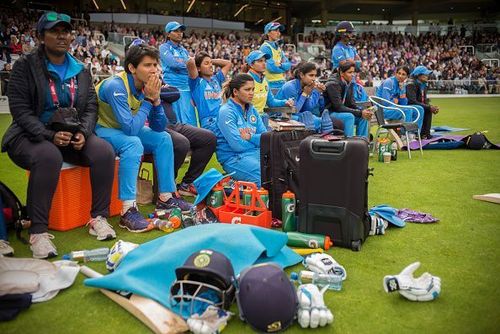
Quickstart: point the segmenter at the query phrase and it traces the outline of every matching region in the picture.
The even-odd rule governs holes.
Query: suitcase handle
[[[311,153],[314,155],[342,155],[345,151],[345,141],[334,141],[318,140],[314,140],[310,142],[311,148]]]

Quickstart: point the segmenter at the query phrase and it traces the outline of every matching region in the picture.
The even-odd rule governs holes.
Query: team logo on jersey
[[[252,123],[256,123],[257,119],[255,115],[251,115],[250,118],[250,122]]]

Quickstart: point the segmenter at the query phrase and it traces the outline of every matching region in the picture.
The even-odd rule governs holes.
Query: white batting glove
[[[196,314],[192,315],[187,321],[187,324],[191,332],[195,334],[213,334],[220,333],[224,329],[232,315],[232,313],[211,305],[204,311],[202,315]]]
[[[316,273],[329,274],[334,274],[342,277],[342,281],[346,279],[347,275],[345,268],[338,263],[329,255],[325,253],[315,253],[306,257],[303,261],[304,266],[309,270]]]
[[[388,224],[387,220],[381,218],[376,215],[372,215],[370,216],[371,220],[371,227],[369,233],[369,235],[381,235],[385,234],[385,230],[387,229],[388,225]]]
[[[441,289],[441,281],[439,277],[433,276],[427,272],[423,274],[418,278],[414,278],[413,273],[420,267],[420,262],[415,262],[406,267],[399,275],[391,276],[389,275],[384,277],[383,285],[386,292],[390,292],[399,291],[400,294],[407,299],[413,301],[430,301],[435,299],[439,296]]]
[[[324,287],[320,292],[316,285],[312,284],[303,284],[298,287],[297,294],[299,305],[297,313],[298,321],[302,328],[317,328],[318,326],[323,327],[333,322],[334,317],[332,313],[325,305],[323,297],[324,292],[327,290],[328,286]]]

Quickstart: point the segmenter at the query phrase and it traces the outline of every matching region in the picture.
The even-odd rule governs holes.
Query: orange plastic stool
[[[57,188],[53,198],[51,209],[49,215],[49,229],[53,230],[64,231],[85,225],[90,219],[90,213],[92,201],[92,194],[90,181],[89,168],[71,165],[65,167],[63,164]],[[114,216],[120,214],[122,204],[118,197],[118,170],[119,160],[116,160],[110,207],[110,216]]]

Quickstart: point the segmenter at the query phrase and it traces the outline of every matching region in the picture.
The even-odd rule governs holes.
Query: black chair
[[[406,136],[406,143],[409,159],[411,159],[411,155],[409,134],[415,133],[417,138],[418,138],[421,155],[423,156],[423,151],[420,133],[417,122],[388,122],[384,116],[384,109],[393,110],[400,112],[404,121],[405,115],[400,106],[380,97],[374,96],[370,96],[369,99],[376,108],[375,110],[375,114],[378,126],[374,140],[375,144],[380,134],[382,129],[389,131],[394,136],[396,141],[403,142],[394,130],[399,129],[404,129]],[[410,106],[404,106],[406,107],[416,109],[420,118],[420,114],[417,108]],[[375,152],[376,145],[373,145],[373,152]]]

